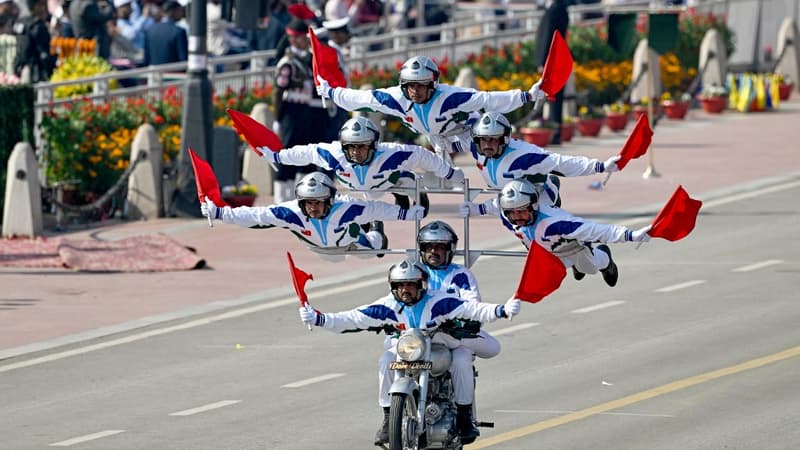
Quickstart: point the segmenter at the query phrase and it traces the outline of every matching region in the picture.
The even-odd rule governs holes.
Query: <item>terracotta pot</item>
[[[624,113],[611,112],[606,116],[605,121],[606,126],[612,131],[616,132],[619,131],[624,130],[627,125],[628,121],[628,115]]]
[[[223,199],[230,207],[249,206],[247,207],[253,206],[256,196],[254,195],[230,195],[228,196],[224,196]]]
[[[787,84],[781,83],[779,86],[779,99],[782,101],[788,100],[790,98],[793,88],[793,84]]]
[[[599,134],[604,123],[605,118],[592,118],[588,119],[579,119],[577,122],[577,128],[582,136],[591,137],[595,137]]]
[[[571,141],[574,135],[575,129],[576,127],[574,123],[567,124],[561,124],[561,142],[567,142]]]
[[[715,97],[706,97],[700,98],[700,102],[703,110],[709,113],[715,114],[720,113],[726,108],[728,100],[727,97],[717,96]]]
[[[544,147],[550,143],[554,130],[549,128],[520,128],[519,132],[524,140],[532,144],[536,145],[540,147]]]
[[[669,119],[680,120],[684,118],[688,111],[689,106],[689,102],[676,101],[669,100],[662,102],[661,106],[664,110],[665,114]]]

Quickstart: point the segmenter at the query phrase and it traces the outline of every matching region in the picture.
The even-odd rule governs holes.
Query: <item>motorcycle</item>
[[[459,450],[463,448],[456,425],[456,406],[454,398],[454,387],[449,370],[452,360],[451,351],[446,345],[432,341],[440,329],[429,329],[413,328],[402,331],[397,341],[396,347],[398,359],[390,364],[390,368],[397,372],[389,392],[391,397],[389,420],[389,450],[415,450],[429,448]],[[493,423],[479,422],[478,425],[492,427]]]

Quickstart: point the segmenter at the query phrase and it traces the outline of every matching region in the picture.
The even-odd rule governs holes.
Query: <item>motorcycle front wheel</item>
[[[415,398],[406,394],[400,393],[392,395],[389,420],[389,446],[390,450],[419,450],[419,445],[417,431],[417,423],[415,419],[417,406]]]

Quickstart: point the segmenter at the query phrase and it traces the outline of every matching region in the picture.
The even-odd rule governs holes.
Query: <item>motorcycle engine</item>
[[[455,415],[452,409],[442,403],[436,402],[431,404],[426,408],[427,436],[427,440],[429,448],[444,448],[446,444],[452,441],[455,437],[457,433],[455,422]]]

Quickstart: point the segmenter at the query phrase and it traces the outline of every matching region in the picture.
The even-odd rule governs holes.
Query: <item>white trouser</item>
[[[609,255],[603,251],[596,248],[591,250],[589,247],[584,247],[584,249],[577,253],[568,257],[561,257],[562,260],[567,267],[573,266],[579,271],[586,274],[595,274],[600,270],[607,268],[610,262]]]
[[[455,403],[463,405],[472,404],[474,399],[473,358],[473,351],[465,346],[459,345],[455,347],[450,347],[450,343],[439,339],[440,335],[435,336],[434,341],[443,343],[452,349],[452,362],[449,370],[452,378],[455,392]],[[389,407],[391,403],[389,391],[394,380],[395,375],[389,367],[391,362],[397,360],[396,345],[389,345],[379,360],[379,407]],[[392,343],[396,344],[396,339],[386,339]],[[457,343],[457,339],[452,339]]]

